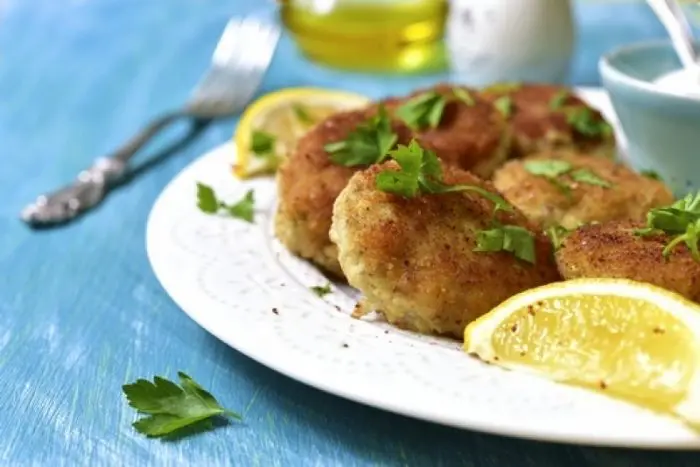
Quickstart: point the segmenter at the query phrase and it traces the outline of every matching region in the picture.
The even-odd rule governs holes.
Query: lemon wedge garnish
[[[265,95],[250,105],[242,115],[234,136],[237,152],[237,161],[234,167],[234,174],[240,178],[248,178],[253,176],[273,173],[281,161],[294,150],[297,140],[317,123],[336,112],[360,108],[367,105],[370,101],[367,97],[353,93],[319,88],[289,88]]]
[[[515,370],[523,370],[553,380],[581,386],[652,409],[657,412],[674,415],[695,427],[700,427],[700,307],[679,295],[648,284],[626,280],[597,278],[559,282],[523,292],[509,299],[468,326],[465,331],[464,350],[492,364]]]

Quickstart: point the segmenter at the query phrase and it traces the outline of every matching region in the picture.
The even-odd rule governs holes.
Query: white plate
[[[336,287],[334,293],[320,300],[308,287],[325,284],[325,279],[314,267],[290,255],[273,237],[272,226],[276,188],[272,179],[238,182],[230,174],[229,168],[235,156],[232,145],[224,145],[201,157],[175,178],[162,193],[151,212],[147,232],[147,251],[156,275],[175,302],[202,327],[235,349],[273,369],[312,386],[361,403],[410,416],[457,427],[527,438],[604,445],[671,448],[700,447],[700,437],[675,421],[590,392],[485,365],[465,355],[456,342],[404,332],[381,322],[356,320],[349,316],[358,295],[350,288]],[[195,184],[198,180],[213,186],[223,199],[236,200],[252,187],[257,197],[255,224],[203,214],[196,207]],[[585,90],[581,94],[614,120],[607,97],[599,90]]]

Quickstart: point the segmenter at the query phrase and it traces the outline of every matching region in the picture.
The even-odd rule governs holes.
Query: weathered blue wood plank
[[[480,435],[401,418],[320,393],[266,369],[216,341],[187,318],[161,290],[149,268],[144,249],[145,222],[150,207],[163,186],[192,159],[230,137],[235,121],[223,122],[209,129],[188,147],[116,193],[97,212],[63,229],[33,234],[15,218],[21,206],[40,191],[69,180],[94,157],[113,148],[150,117],[181,102],[196,81],[227,17],[263,4],[254,0],[0,0],[0,395],[0,464],[5,465],[247,465],[274,466],[303,465],[560,466],[697,465],[697,454],[653,454],[559,446]],[[173,444],[141,438],[129,428],[135,414],[123,401],[119,385],[138,377],[162,374],[171,376],[182,368],[207,387],[229,407],[243,411],[246,421]],[[579,7],[578,12],[583,29],[575,76],[576,83],[596,83],[596,55],[614,44],[661,34],[657,23],[641,8],[618,3],[612,12],[597,4]],[[340,85],[376,96],[402,91],[422,82],[418,79],[394,79],[386,83],[306,66],[288,40],[284,41],[263,90],[299,84]]]

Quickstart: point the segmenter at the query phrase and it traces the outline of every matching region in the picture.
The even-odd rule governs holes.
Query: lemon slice
[[[551,284],[518,294],[470,324],[465,331],[464,350],[483,360],[510,369],[527,371],[549,379],[581,386],[640,405],[658,412],[675,415],[695,427],[700,427],[700,307],[679,295],[648,284],[618,279],[580,279]]]
[[[243,114],[238,125],[234,138],[237,150],[237,162],[234,168],[234,174],[240,178],[248,178],[252,176],[273,173],[279,164],[295,147],[296,141],[317,123],[336,112],[360,108],[367,105],[370,101],[367,97],[349,92],[317,88],[290,88],[267,94],[251,104]]]

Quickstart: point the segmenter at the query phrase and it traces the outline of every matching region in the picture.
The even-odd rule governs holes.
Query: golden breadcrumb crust
[[[336,249],[328,237],[334,201],[353,173],[365,167],[348,168],[333,163],[324,149],[325,144],[342,140],[363,121],[377,113],[378,104],[373,104],[366,109],[335,114],[311,129],[298,143],[296,149],[281,166],[277,176],[279,202],[275,220],[276,237],[292,252],[315,263],[332,274],[342,278],[342,272],[338,263]],[[452,99],[447,105],[439,128],[414,133],[399,120],[392,120],[393,131],[397,133],[401,144],[406,144],[415,136],[425,148],[435,150],[438,156],[450,164],[456,164],[467,169],[472,168],[485,176],[490,176],[495,168],[503,162],[508,154],[510,139],[506,123],[490,103],[475,97],[476,105],[469,105]],[[399,99],[389,99],[384,102],[390,114],[401,104],[411,97]],[[443,86],[435,88],[442,93],[452,95],[450,88]]]
[[[497,190],[501,192],[506,199],[521,210],[529,220],[545,229],[556,224],[571,229],[585,223],[627,219],[643,221],[650,208],[667,205],[673,202],[673,194],[662,182],[641,175],[620,163],[607,159],[578,154],[560,154],[554,157],[549,152],[520,160],[513,160],[508,162],[495,173],[493,182]],[[530,173],[525,166],[530,161],[546,160],[554,158],[568,162],[573,169],[587,169],[613,186],[608,188],[581,182],[575,182],[568,174],[556,178],[571,188],[569,194],[543,176]]]
[[[513,135],[513,140],[511,157],[519,158],[543,151],[558,149],[566,149],[612,158],[615,154],[616,143],[613,135],[585,135],[576,130],[567,120],[567,112],[579,109],[586,109],[591,112],[594,121],[604,120],[601,114],[572,93],[569,88],[556,85],[523,83],[510,89],[506,86],[496,86],[482,90],[481,95],[492,102],[503,96],[509,96],[512,103],[512,114],[509,119]],[[560,106],[552,106],[553,101],[562,95],[566,97],[560,100]]]
[[[624,278],[652,284],[678,293],[696,302],[700,299],[700,263],[693,259],[686,245],[678,245],[667,259],[662,256],[662,251],[670,239],[668,235],[662,234],[646,237],[635,235],[634,230],[644,227],[644,223],[625,221],[583,226],[567,237],[556,254],[556,258],[559,270],[565,279],[571,279],[591,277]]]
[[[367,305],[381,312],[388,321],[404,328],[424,333],[435,333],[461,338],[466,325],[514,294],[559,279],[550,243],[542,234],[536,234],[536,265],[524,262],[507,252],[475,252],[478,231],[493,227],[494,205],[478,194],[467,192],[420,196],[410,199],[380,191],[375,186],[375,176],[383,169],[397,167],[393,161],[356,173],[335,203],[331,237],[338,247],[340,263],[349,282],[366,296]],[[449,183],[468,183],[493,191],[493,187],[467,172],[446,166],[445,180]],[[531,227],[522,214],[499,212],[496,218],[500,223]]]

